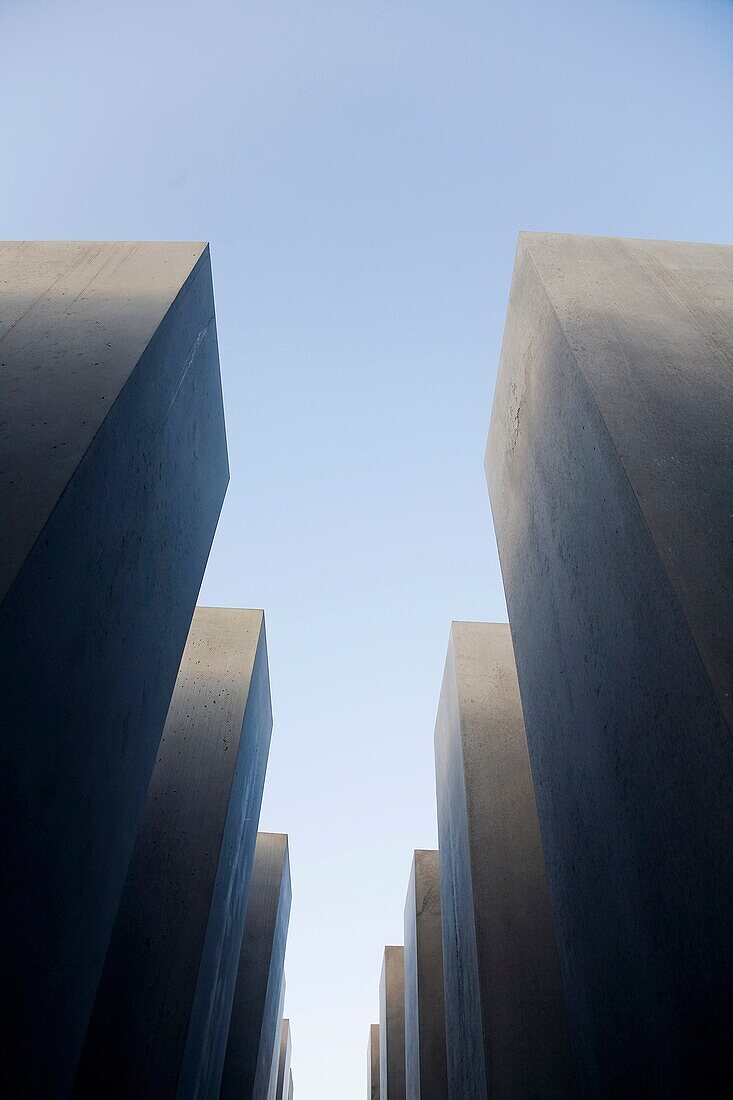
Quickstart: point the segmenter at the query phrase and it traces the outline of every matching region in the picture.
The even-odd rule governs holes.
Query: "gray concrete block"
[[[3,704],[0,758],[0,876],[2,881],[0,961],[7,1012],[0,1027],[4,1084],[17,1095],[63,1095],[71,1086],[106,951],[170,697],[226,486],[228,473],[209,254],[204,244],[5,243],[0,246],[0,694]]]
[[[293,1082],[293,1078],[292,1069],[289,1069],[289,1082],[288,1087],[287,1100],[293,1100],[294,1093]]]
[[[507,624],[453,623],[436,724],[435,738],[449,1095],[522,1099],[574,1096],[563,994],[510,632]]]
[[[276,1093],[275,1100],[287,1100],[289,1081],[291,1054],[292,1049],[291,1040],[290,1022],[287,1018],[282,1021]]]
[[[370,1029],[367,1050],[367,1100],[380,1100],[380,1049],[379,1024],[371,1024]]]
[[[291,899],[291,888],[287,838],[284,834],[258,833],[232,1011],[220,1094],[221,1100],[238,1100],[243,1096],[256,1100],[268,1100],[275,1056],[279,1049],[282,1014],[283,973]]]
[[[587,1095],[701,1095],[716,1076],[731,1084],[729,1045],[733,1027],[733,616],[733,376],[733,247],[536,234],[525,234],[518,248],[485,463],[514,641],[573,1039],[582,1061]]]
[[[441,907],[440,892],[440,859],[438,851],[418,850],[414,853],[404,915],[405,947],[405,1060],[407,1100],[448,1100],[446,1051]]]
[[[218,1097],[242,938],[272,722],[263,612],[199,607],[195,612],[169,710],[78,1073],[75,1095],[93,1097]]]
[[[386,946],[384,952],[380,984],[380,1013],[379,1030],[380,1052],[380,1090],[381,1100],[405,1100],[406,1094],[405,1071],[405,1033],[404,948],[400,946]]]

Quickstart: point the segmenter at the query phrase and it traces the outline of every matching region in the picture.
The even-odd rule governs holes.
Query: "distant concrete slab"
[[[404,913],[405,947],[405,1040],[406,1090],[407,1100],[448,1100],[447,1073],[440,880],[440,859],[438,851],[418,850],[414,853]]]
[[[554,1097],[563,1100],[575,1094],[561,979],[510,633],[507,624],[453,623],[435,730],[436,774],[441,871],[447,1055],[449,1096],[476,1098],[499,1096],[524,1100]]]
[[[386,946],[384,952],[380,984],[380,1014],[379,1029],[380,1051],[380,1090],[381,1100],[405,1100],[406,1094],[405,1067],[405,987],[404,946]]]
[[[268,1100],[274,1055],[279,1048],[282,1013],[281,993],[291,898],[291,888],[287,838],[284,834],[258,833],[234,997],[220,1094],[221,1100],[238,1100],[243,1096],[256,1100]]]
[[[103,962],[164,720],[228,478],[228,472],[209,253],[203,244],[7,242],[0,246],[0,692],[3,703],[0,808],[2,898],[0,960],[8,1014],[0,1028],[4,1083],[17,1095],[63,1095],[71,1086]]]
[[[371,1024],[367,1046],[367,1100],[380,1100],[380,1051],[379,1024]]]
[[[199,607],[194,615],[161,742],[80,1065],[74,1094],[80,1097],[218,1097],[239,958],[272,723],[263,612]]]
[[[285,1018],[282,1022],[276,1093],[275,1100],[287,1100],[290,1081],[291,1041],[290,1020]]]
[[[486,468],[514,642],[573,1038],[583,1064],[586,1095],[687,1095],[704,1092],[715,1078],[730,1081],[730,1039],[733,1029],[733,523],[733,247],[524,233],[519,240],[486,458]]]

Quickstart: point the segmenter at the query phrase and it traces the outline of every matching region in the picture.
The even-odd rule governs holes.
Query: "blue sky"
[[[232,478],[200,601],[266,609],[275,723],[262,827],[290,833],[294,899],[287,968],[296,1096],[310,1100],[339,1100],[364,1095],[367,1027],[376,1017],[382,945],[399,942],[412,849],[436,844],[432,737],[450,620],[506,618],[482,463],[517,232],[526,229],[730,242],[733,238],[733,5],[725,0],[450,0],[302,0],[298,2],[1,0],[3,155],[0,159],[0,236],[7,238],[208,239],[211,244]]]

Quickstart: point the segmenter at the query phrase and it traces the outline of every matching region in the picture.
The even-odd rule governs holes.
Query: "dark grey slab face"
[[[277,1081],[275,1100],[287,1100],[289,1081],[291,1053],[291,1041],[290,1022],[287,1018],[282,1023]]]
[[[7,1009],[0,1043],[6,1087],[19,1096],[64,1095],[71,1088],[177,670],[228,479],[226,448],[209,254],[206,245],[42,243],[0,245],[0,696],[3,700],[0,775],[1,969]]]
[[[440,879],[440,857],[436,850],[415,850],[404,912],[405,946],[405,1059],[407,1100],[448,1100],[447,1076]]]
[[[239,1100],[244,1096],[254,1100],[268,1100],[274,1055],[279,1046],[282,1012],[281,995],[288,925],[291,905],[291,886],[287,838],[284,834],[258,833],[248,897],[246,915],[220,1093],[221,1100]]]
[[[272,723],[263,612],[199,607],[195,612],[169,710],[78,1073],[75,1094],[81,1097],[218,1097],[242,937]]]
[[[367,1100],[380,1100],[380,1047],[379,1024],[371,1024],[370,1029],[367,1050]]]
[[[404,946],[386,946],[384,953],[380,984],[380,1015],[379,1030],[380,1052],[380,1090],[381,1100],[405,1100],[406,1094],[405,1071],[405,980]]]
[[[733,247],[529,234],[519,242],[486,458],[486,467],[513,636],[573,1038],[583,1061],[586,1095],[703,1095],[714,1078],[731,1083],[730,1053],[733,1013],[733,572]]]
[[[510,632],[507,624],[453,623],[435,731],[436,774],[441,872],[441,895],[449,1096],[518,1098],[565,1098],[576,1095],[558,958]]]

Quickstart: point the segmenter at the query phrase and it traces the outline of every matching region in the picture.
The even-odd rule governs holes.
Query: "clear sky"
[[[364,1096],[368,1024],[376,1019],[382,945],[402,942],[403,909],[412,849],[436,846],[432,736],[450,620],[506,618],[482,463],[517,231],[525,229],[730,242],[733,238],[733,5],[725,0],[206,0],[84,0],[0,0],[2,149],[0,160],[0,234],[3,238],[208,239],[211,245],[232,478],[200,602],[266,609],[275,723],[261,827],[290,834],[294,898],[287,967],[295,1088],[298,1100],[343,1100]]]

